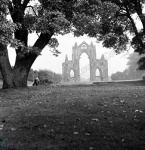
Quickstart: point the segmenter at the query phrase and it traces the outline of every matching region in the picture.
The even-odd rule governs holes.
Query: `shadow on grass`
[[[22,108],[14,113],[6,122],[3,129],[0,133],[2,134],[1,147],[8,146],[8,150],[79,150],[145,150],[145,144],[145,105],[144,98],[145,96],[144,87],[138,88],[139,87],[131,88],[129,84],[127,88],[124,86],[119,86],[119,90],[114,86],[90,86],[86,85],[86,86],[65,86],[59,87],[59,89],[55,87],[52,93],[47,94],[39,99],[38,101]],[[8,91],[6,94],[2,92],[7,100],[4,106],[7,107],[12,107],[13,105],[18,103],[15,99],[20,98],[23,100],[30,98],[35,94],[41,93],[42,87],[32,87],[27,89]],[[141,109],[143,112],[135,111]]]

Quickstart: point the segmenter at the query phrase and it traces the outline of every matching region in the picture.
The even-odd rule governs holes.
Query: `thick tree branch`
[[[11,15],[12,16],[14,8],[13,9],[12,3],[13,2],[9,1],[8,8]]]
[[[130,20],[133,28],[136,36],[138,40],[138,42],[139,42],[141,47],[145,49],[145,45],[142,40],[139,34],[136,26],[134,21],[129,12],[129,10],[127,6],[126,5],[127,16]]]
[[[21,0],[12,0],[13,4],[16,6],[17,5],[21,5]]]
[[[13,1],[9,7],[10,14],[13,21],[15,23],[19,22],[20,23],[23,21],[24,13],[25,10],[23,9],[20,1],[18,0],[13,0]]]
[[[53,31],[52,33],[45,33],[47,34],[41,33],[39,37],[33,46],[34,47],[38,47],[36,48],[40,49],[40,51],[46,46],[53,35]]]
[[[24,17],[24,13],[25,9],[22,8],[21,0],[14,0],[12,1],[13,2],[9,1],[9,10],[14,23],[19,23],[21,24],[21,28],[17,29],[14,33],[15,38],[18,40],[19,40],[24,43],[25,46],[27,46],[28,35],[28,31],[27,29],[23,24]],[[20,48],[16,50],[16,52],[20,52],[19,51]],[[27,2],[25,1],[24,1],[25,3]]]
[[[25,56],[25,57],[22,58],[17,55],[16,60],[15,68],[13,69],[15,69],[21,66],[22,67],[26,66],[30,67],[27,69],[30,69],[32,65],[38,56],[38,54],[34,53],[30,53],[30,54]],[[41,52],[45,46],[46,46],[53,35],[53,32],[49,33],[46,34],[42,33],[41,33],[39,37],[33,46],[34,47],[36,48],[37,47],[40,51]]]
[[[23,4],[22,5],[23,9],[25,9],[30,1],[31,0],[24,0]]]
[[[145,35],[145,15],[143,15],[142,11],[142,7],[140,3],[140,0],[135,0],[135,9],[139,17],[141,22],[142,22],[143,27],[143,31]]]

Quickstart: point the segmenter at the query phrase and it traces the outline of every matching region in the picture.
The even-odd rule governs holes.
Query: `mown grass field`
[[[0,125],[4,125],[3,129],[0,130],[0,150],[77,150],[145,150],[145,85],[142,81],[137,83],[131,83],[125,84],[121,83],[101,85],[85,85],[45,86],[31,87],[24,89],[4,90],[0,90],[0,114],[1,120]]]
[[[33,82],[29,81],[27,83],[28,86],[32,86]],[[0,90],[2,87],[3,81],[1,79],[0,82]]]
[[[2,87],[2,80],[0,80],[0,90]]]

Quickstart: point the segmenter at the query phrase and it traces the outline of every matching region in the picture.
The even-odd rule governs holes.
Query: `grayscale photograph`
[[[145,0],[0,0],[0,150],[145,150]]]

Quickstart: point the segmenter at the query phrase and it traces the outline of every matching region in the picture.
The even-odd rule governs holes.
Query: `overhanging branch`
[[[9,1],[8,6],[9,11],[11,16],[12,16],[14,8],[13,9],[12,3],[13,2]]]
[[[23,9],[25,9],[30,1],[31,0],[24,0],[23,5],[22,3]]]
[[[129,12],[129,10],[127,6],[126,7],[127,16],[131,22],[133,28],[136,36],[138,40],[138,42],[139,42],[141,47],[145,49],[145,45],[142,40],[139,34],[136,26],[134,21]]]
[[[145,35],[145,16],[142,11],[142,7],[140,3],[140,0],[135,0],[135,9],[138,16],[139,17],[141,22],[143,26],[143,31]]]
[[[33,46],[34,47],[38,47],[36,48],[40,49],[40,51],[47,45],[53,34],[54,33],[48,34],[50,33],[43,34],[45,33],[41,33],[39,37]]]
[[[21,0],[12,0],[12,1],[15,6],[19,5],[20,6],[21,4]]]

